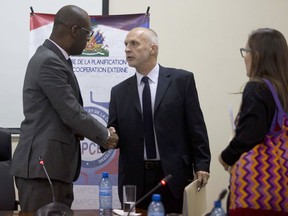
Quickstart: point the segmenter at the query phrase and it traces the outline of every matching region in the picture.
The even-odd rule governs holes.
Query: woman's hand
[[[226,171],[230,171],[229,165],[224,162],[221,156],[221,153],[218,158],[218,159],[220,163],[224,168]]]

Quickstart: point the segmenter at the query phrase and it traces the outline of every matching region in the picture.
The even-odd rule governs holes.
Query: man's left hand
[[[198,171],[196,172],[197,178],[197,187],[198,191],[208,183],[208,178],[209,180],[210,174],[208,172],[204,171]]]

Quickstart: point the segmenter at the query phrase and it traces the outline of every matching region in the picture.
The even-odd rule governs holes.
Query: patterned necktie
[[[145,143],[146,149],[147,159],[155,159],[156,157],[156,153],[155,140],[153,123],[152,110],[151,99],[151,95],[149,83],[149,78],[145,76],[142,78],[142,82],[144,82],[144,87],[142,96],[143,112],[144,129]]]

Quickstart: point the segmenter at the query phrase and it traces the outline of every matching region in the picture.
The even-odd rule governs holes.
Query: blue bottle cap
[[[221,208],[221,202],[222,201],[218,200],[214,202],[214,207],[219,208]]]
[[[153,194],[152,197],[152,201],[161,201],[161,195],[159,194]]]
[[[108,172],[102,172],[102,178],[107,178],[109,176]]]

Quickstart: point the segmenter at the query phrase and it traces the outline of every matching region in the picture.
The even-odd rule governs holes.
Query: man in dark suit
[[[52,202],[52,194],[50,186],[42,167],[39,163],[39,156],[45,161],[45,165],[54,186],[55,195],[56,201],[71,206],[73,199],[73,181],[77,180],[80,172],[81,158],[80,145],[80,141],[84,136],[97,143],[106,149],[115,147],[119,138],[112,127],[108,129],[99,122],[83,109],[83,104],[81,95],[77,80],[73,72],[72,64],[69,55],[80,55],[85,47],[87,42],[93,33],[91,29],[91,22],[87,12],[77,6],[69,5],[61,8],[55,16],[53,29],[50,38],[45,41],[43,45],[39,47],[29,62],[26,73],[23,90],[23,98],[24,114],[25,118],[21,125],[21,131],[19,143],[14,153],[11,169],[11,173],[15,176],[16,184],[18,189],[20,206],[22,211],[34,211],[47,204]]]
[[[184,188],[194,179],[194,172],[197,179],[199,189],[205,186],[209,178],[210,152],[206,128],[199,102],[193,74],[184,70],[162,67],[157,63],[158,47],[158,40],[157,35],[153,30],[144,28],[135,28],[130,31],[125,40],[125,51],[128,64],[136,69],[136,74],[112,88],[109,112],[109,120],[108,125],[115,128],[119,137],[119,141],[117,146],[120,150],[119,163],[119,177],[118,181],[119,191],[119,197],[122,203],[122,186],[128,184],[137,185],[137,200],[159,183],[161,179],[169,174],[173,176],[167,187],[162,187],[156,192],[160,193],[167,213],[172,212],[182,213],[183,195]],[[147,135],[147,124],[144,109],[147,100],[141,97],[146,85],[141,81],[143,77],[147,77],[150,89],[150,110],[152,108],[151,126],[150,135]],[[151,196],[137,206],[139,208],[147,209]],[[154,152],[151,157],[147,145],[149,141],[153,142]],[[147,136],[154,137],[151,139]]]

